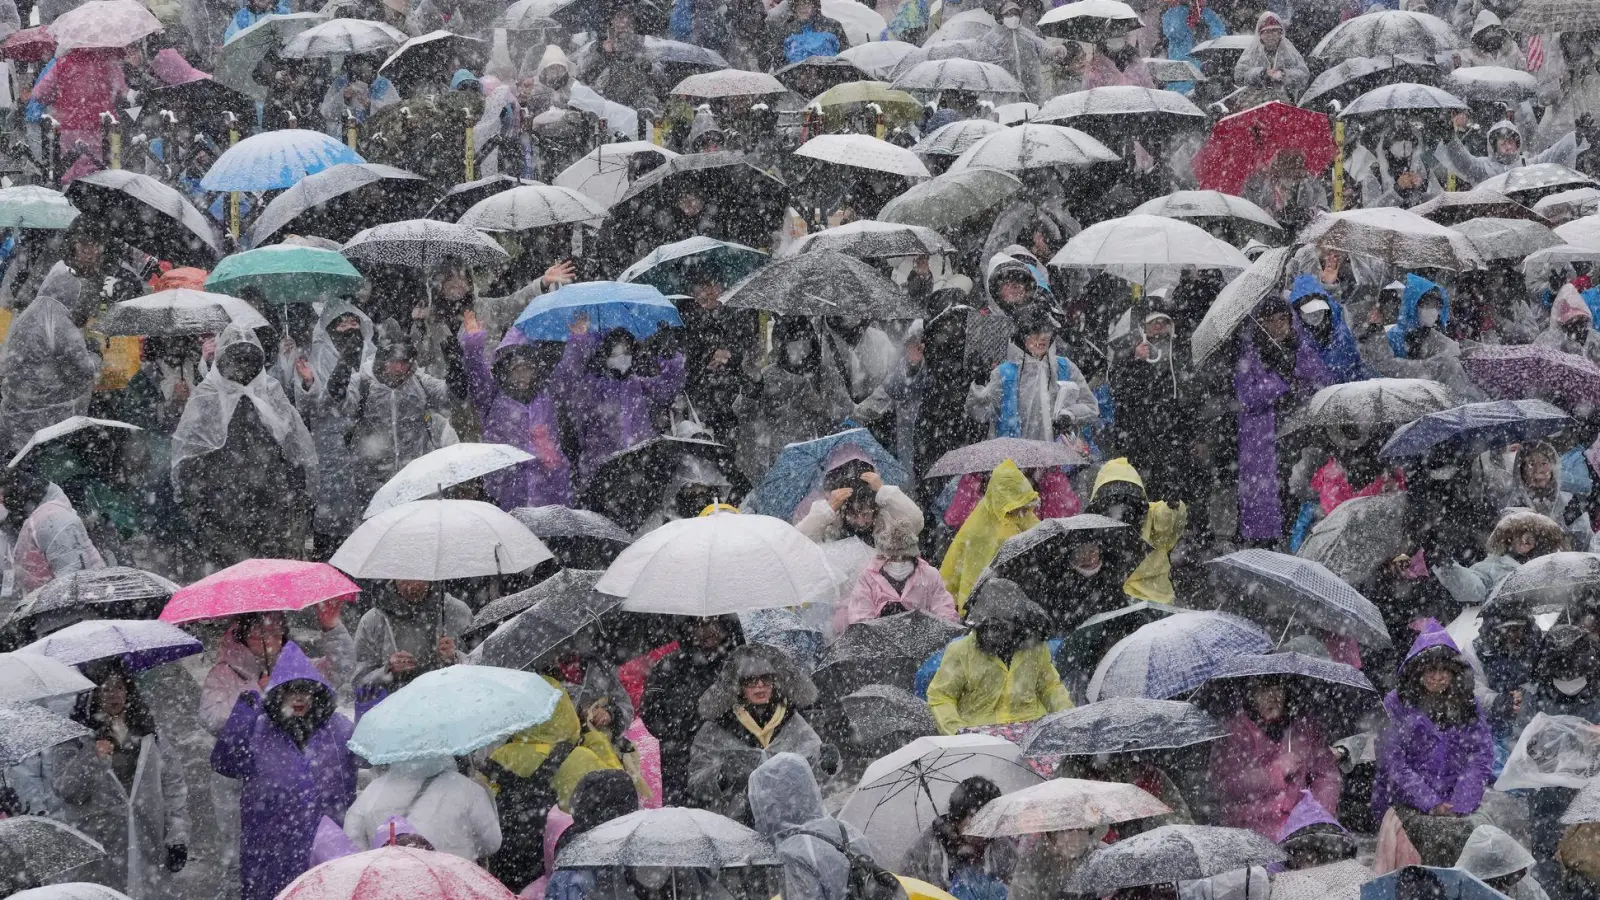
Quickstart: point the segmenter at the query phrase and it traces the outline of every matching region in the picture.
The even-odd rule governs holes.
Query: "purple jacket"
[[[662,362],[656,375],[644,376],[633,374],[620,378],[594,370],[590,364],[604,336],[593,331],[569,337],[563,356],[552,379],[552,388],[578,435],[580,457],[578,461],[579,481],[587,480],[607,457],[657,435],[652,412],[666,407],[683,387],[686,377],[684,358],[680,353]]]
[[[1308,395],[1336,381],[1313,344],[1296,319],[1294,325],[1298,342],[1292,385],[1263,362],[1253,340],[1242,332],[1234,382],[1237,399],[1240,535],[1247,540],[1271,540],[1283,536],[1283,514],[1278,472],[1276,412],[1278,401],[1293,390]]]
[[[1480,705],[1474,723],[1454,728],[1442,728],[1426,713],[1401,701],[1396,691],[1391,691],[1383,701],[1389,721],[1379,738],[1372,808],[1379,817],[1393,804],[1402,804],[1425,812],[1442,803],[1449,803],[1456,814],[1475,811],[1492,776],[1493,738]],[[1422,632],[1407,655],[1405,665],[1428,648],[1442,646],[1460,652],[1443,628]]]
[[[270,900],[309,867],[310,852],[320,819],[325,816],[340,822],[356,793],[357,758],[346,747],[355,726],[335,711],[310,736],[303,749],[263,711],[279,698],[277,688],[290,681],[309,680],[319,685],[330,710],[334,698],[330,686],[295,643],[285,643],[268,683],[265,700],[253,691],[241,695],[217,739],[211,755],[211,766],[221,776],[242,780],[240,841],[242,900]]]
[[[503,443],[529,452],[537,459],[484,476],[485,490],[491,500],[503,509],[531,506],[554,505],[570,506],[573,500],[570,464],[560,448],[557,409],[552,390],[541,391],[526,403],[520,403],[502,392],[493,376],[491,364],[485,351],[487,336],[485,332],[469,333],[464,331],[459,335],[469,395],[481,419],[484,442]],[[514,347],[528,343],[519,330],[509,328],[495,351],[496,357]]]

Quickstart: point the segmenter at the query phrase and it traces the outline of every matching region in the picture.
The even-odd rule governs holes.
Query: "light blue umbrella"
[[[553,715],[562,693],[536,674],[492,666],[458,665],[428,672],[384,699],[360,719],[347,746],[373,765],[448,756],[463,756],[547,720]]]
[[[1254,623],[1232,614],[1211,611],[1182,612],[1145,625],[1114,645],[1102,658],[1087,687],[1087,697],[1091,703],[1111,697],[1142,697],[1152,699],[1170,699],[1194,690],[1215,674],[1224,662],[1238,656],[1270,654],[1275,649],[1271,640]]]
[[[1504,900],[1505,896],[1466,871],[1456,868],[1445,868],[1422,866],[1406,866],[1363,884],[1360,890],[1361,900],[1412,900],[1425,897],[1431,900]]]
[[[355,151],[329,135],[304,129],[287,129],[266,132],[244,139],[223,153],[201,179],[201,186],[208,191],[269,191],[289,188],[305,177],[338,164],[366,162]]]
[[[580,312],[588,315],[591,330],[603,334],[615,328],[624,328],[640,341],[654,334],[662,322],[680,328],[682,324],[676,306],[653,285],[615,282],[583,282],[565,286],[554,292],[534,299],[513,323],[531,341],[565,341],[569,334],[569,324]]]
[[[721,241],[703,236],[694,236],[687,239],[658,247],[626,269],[619,277],[618,281],[652,285],[665,292],[675,294],[688,294],[693,286],[688,277],[693,269],[702,268],[721,286],[727,287],[743,279],[769,261],[766,253],[740,244]]]
[[[813,440],[786,445],[753,492],[745,499],[744,510],[789,520],[806,496],[818,488],[827,469],[827,462],[840,445],[851,445],[866,455],[885,483],[904,488],[911,486],[912,478],[904,465],[878,442],[866,429],[856,428]]]

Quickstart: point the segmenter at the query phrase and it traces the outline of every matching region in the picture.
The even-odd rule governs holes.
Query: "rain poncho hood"
[[[278,689],[292,682],[311,682],[315,685],[314,692],[320,693],[331,700],[333,696],[333,690],[326,678],[311,661],[296,642],[286,642],[275,663],[264,693],[268,703],[272,702]]]
[[[777,754],[752,771],[749,780],[749,800],[755,828],[769,839],[777,841],[783,833],[826,815],[821,792],[808,762],[797,754],[785,752]]]
[[[1277,49],[1269,54],[1259,38],[1262,31],[1273,27],[1283,29],[1283,24],[1278,15],[1270,11],[1264,11],[1258,17],[1255,29],[1257,39],[1246,48],[1235,63],[1234,78],[1239,84],[1260,87],[1273,86],[1264,79],[1269,68],[1283,71],[1283,81],[1275,83],[1291,96],[1298,96],[1310,81],[1310,72],[1302,56],[1285,35],[1280,41]]]
[[[1008,458],[994,470],[983,497],[956,535],[940,567],[941,574],[959,609],[963,610],[980,574],[990,564],[1003,541],[1038,524],[1037,515],[1030,511],[1014,517],[1011,513],[1031,507],[1038,502],[1039,496],[1021,470]]]
[[[1359,344],[1344,317],[1342,305],[1332,297],[1315,274],[1301,274],[1294,279],[1290,292],[1290,305],[1298,311],[1301,301],[1309,297],[1318,297],[1327,303],[1330,326],[1328,345],[1316,347],[1324,362],[1340,383],[1366,379],[1369,375],[1361,359]],[[1306,326],[1305,333],[1316,341],[1310,327]]]
[[[1474,37],[1485,30],[1492,27],[1503,27],[1502,21],[1495,13],[1488,9],[1481,9],[1474,21],[1470,35]]]
[[[1105,462],[1096,476],[1091,494],[1091,502],[1097,497],[1102,489],[1111,484],[1123,483],[1137,487],[1138,496],[1143,500],[1146,495],[1145,483],[1139,473],[1125,457],[1120,457]]]
[[[1437,327],[1442,328],[1449,323],[1450,305],[1448,294],[1438,283],[1409,272],[1405,280],[1405,286],[1397,322],[1387,330],[1387,338],[1395,357],[1399,359],[1409,358],[1405,338],[1420,326],[1418,318],[1418,309],[1421,299],[1430,292],[1437,292],[1441,299],[1440,315]]]
[[[375,341],[375,327],[370,317],[345,298],[338,298],[329,301],[324,305],[314,332],[309,360],[319,382],[328,380],[338,362],[338,352],[329,336],[329,330],[334,322],[343,316],[350,315],[357,318],[363,342],[360,359],[362,370],[370,371],[377,352]]]
[[[32,303],[14,318],[0,358],[0,421],[17,449],[37,430],[74,415],[87,415],[92,391],[101,366],[101,358],[87,349],[82,331],[73,320],[87,317],[85,306],[94,302],[95,297],[65,262],[58,262],[45,276]]]
[[[1480,824],[1473,830],[1454,867],[1466,871],[1486,882],[1533,867],[1535,860],[1531,853],[1503,830],[1488,824]]]
[[[1301,830],[1312,826],[1325,824],[1337,826],[1341,831],[1345,830],[1342,825],[1315,797],[1310,790],[1302,790],[1300,800],[1287,817],[1275,837],[1275,841],[1280,844]]]

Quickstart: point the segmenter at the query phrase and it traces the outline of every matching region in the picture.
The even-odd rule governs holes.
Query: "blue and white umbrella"
[[[538,675],[494,666],[458,665],[428,672],[385,698],[359,721],[348,745],[351,750],[374,765],[429,758],[463,756],[549,719],[554,713],[562,693]]]
[[[1143,697],[1153,699],[1167,699],[1184,694],[1208,680],[1226,660],[1246,654],[1267,654],[1273,651],[1272,641],[1254,623],[1233,614],[1209,611],[1179,613],[1165,619],[1145,625],[1110,648],[1097,667],[1086,691],[1090,703],[1111,697]]]
[[[616,282],[583,282],[568,285],[532,300],[513,324],[530,341],[565,341],[569,335],[569,325],[578,314],[587,314],[592,331],[603,334],[615,328],[623,328],[640,340],[650,337],[663,325],[681,327],[682,321],[674,304],[653,285]]]
[[[338,164],[366,162],[355,151],[329,135],[304,129],[287,129],[266,132],[244,139],[223,153],[202,178],[201,185],[206,191],[263,191],[287,189],[305,177]]]
[[[1543,400],[1500,400],[1467,404],[1424,415],[1397,429],[1378,453],[1381,460],[1423,456],[1438,449],[1466,458],[1514,443],[1543,439],[1564,430],[1573,420],[1561,409]]]
[[[201,642],[176,626],[166,622],[147,620],[90,620],[76,623],[20,648],[18,652],[44,655],[67,665],[80,665],[101,659],[120,657],[129,671],[139,671],[175,661],[202,652]]]
[[[809,493],[819,488],[829,459],[840,445],[852,445],[868,457],[885,484],[907,487],[912,483],[911,475],[900,461],[883,447],[866,429],[856,428],[813,440],[787,445],[756,487],[745,500],[743,510],[789,519]]]

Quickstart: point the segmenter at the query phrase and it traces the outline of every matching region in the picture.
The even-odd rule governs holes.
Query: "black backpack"
[[[819,832],[804,826],[792,832],[794,836],[805,835],[821,841],[837,851],[846,858],[850,867],[846,897],[850,900],[910,900],[907,893],[897,877],[879,864],[872,856],[862,853],[851,846],[843,824],[832,822],[838,830],[837,838]]]

